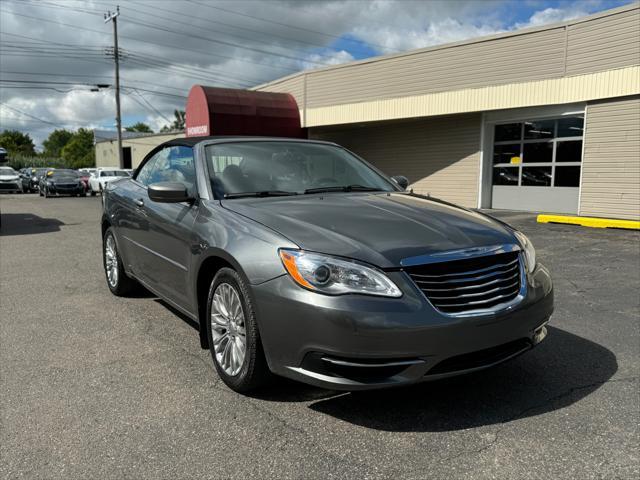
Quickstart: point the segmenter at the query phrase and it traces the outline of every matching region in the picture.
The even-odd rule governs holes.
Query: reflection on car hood
[[[516,242],[513,234],[503,225],[483,215],[433,199],[407,193],[334,193],[285,197],[236,199],[221,201],[224,207],[256,221],[280,233],[304,249],[348,257],[368,262],[383,268],[398,267],[401,259],[446,251]]]
[[[0,175],[0,180],[18,180],[20,176],[16,175]]]

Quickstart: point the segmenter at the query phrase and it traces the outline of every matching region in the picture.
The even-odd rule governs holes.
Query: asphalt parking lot
[[[352,394],[326,391],[282,380],[254,397],[239,396],[218,381],[208,352],[201,350],[195,329],[150,294],[124,300],[110,295],[101,269],[100,198],[40,198],[36,195],[2,195],[0,242],[0,369],[1,393],[0,475],[4,478],[136,478],[472,478],[476,479],[551,478],[638,478],[640,474],[639,448],[640,287],[640,235],[636,232],[536,224],[534,215],[507,212],[496,214],[528,234],[537,248],[538,258],[552,270],[556,291],[556,307],[548,337],[538,348],[508,363],[477,374],[402,389]]]

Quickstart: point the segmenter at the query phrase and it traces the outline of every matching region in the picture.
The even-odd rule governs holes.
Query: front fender
[[[278,248],[298,248],[298,246],[283,236],[263,225],[221,207],[219,202],[204,202],[195,223],[195,233],[198,245],[197,252],[193,259],[194,282],[197,282],[197,273],[205,261],[213,256],[223,259],[244,276],[249,284],[256,285],[267,281],[286,273],[278,255]]]

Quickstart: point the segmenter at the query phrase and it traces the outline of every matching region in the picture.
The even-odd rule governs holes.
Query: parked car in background
[[[43,196],[44,189],[46,184],[46,181],[47,177],[51,175],[55,170],[55,168],[44,168],[42,172],[37,176],[38,180],[38,188],[40,196]]]
[[[41,184],[41,195],[45,197],[65,195],[78,196],[86,196],[86,191],[83,183],[77,171],[69,169],[57,169],[48,173],[43,179],[44,180]]]
[[[85,193],[89,191],[90,187],[89,184],[91,176],[91,175],[88,171],[84,169],[77,170],[85,189]]]
[[[35,190],[39,190],[39,186],[41,178],[45,175],[49,169],[45,168],[37,168],[31,180],[32,182],[32,186]]]
[[[524,234],[488,216],[437,199],[406,192],[407,178],[390,178],[344,148],[328,142],[274,138],[214,137],[171,140],[150,152],[132,179],[107,184],[103,199],[103,259],[107,284],[114,295],[127,295],[139,282],[199,325],[201,345],[209,349],[218,375],[230,388],[242,392],[258,387],[273,373],[325,388],[351,390],[398,386],[472,372],[507,361],[539,344],[547,334],[546,325],[553,311],[553,286],[548,270],[537,261],[534,247]]]
[[[36,172],[36,168],[31,167],[22,169],[20,174],[22,191],[24,193],[33,193],[38,190],[37,183]]]
[[[22,184],[21,179],[19,173],[12,168],[7,166],[0,166],[0,191],[10,192],[17,193],[22,191]]]
[[[98,169],[90,179],[89,181],[91,194],[93,196],[97,193],[102,193],[107,183],[124,178],[130,178],[130,174],[124,169],[116,169],[107,168],[103,169]]]
[[[3,163],[7,161],[8,160],[7,155],[8,157],[8,153],[6,149],[1,147],[0,148],[0,163]]]

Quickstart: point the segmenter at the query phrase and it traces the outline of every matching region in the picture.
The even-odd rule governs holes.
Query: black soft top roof
[[[209,141],[215,141],[217,140],[221,142],[238,141],[289,141],[298,142],[321,143],[333,143],[331,142],[326,142],[319,140],[310,140],[297,138],[277,137],[245,136],[203,136],[201,137],[187,137],[170,140],[160,145],[159,147],[174,146],[185,146],[192,147],[202,142]]]

